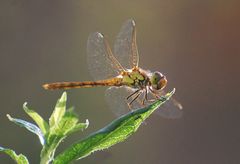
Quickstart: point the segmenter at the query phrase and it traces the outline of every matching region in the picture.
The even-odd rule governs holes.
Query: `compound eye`
[[[157,90],[160,90],[166,87],[167,83],[167,80],[165,76],[162,76],[160,80],[158,81]]]
[[[159,72],[154,72],[151,78],[151,82],[152,86],[155,90],[158,90],[164,88],[166,85],[167,81],[164,75]]]

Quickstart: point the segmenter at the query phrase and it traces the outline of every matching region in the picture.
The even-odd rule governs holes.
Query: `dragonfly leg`
[[[147,95],[147,89],[144,89],[143,91],[144,95],[142,100],[141,103],[143,107],[145,104],[145,100],[146,102],[148,100]]]
[[[136,90],[139,92],[134,92],[134,94],[131,94],[131,96],[129,98],[133,96],[133,95],[137,95],[134,97],[133,98],[129,103],[127,103],[130,109],[131,109],[131,104],[142,94],[141,90]]]
[[[132,108],[130,104],[127,102],[128,107],[131,112],[131,108]]]
[[[160,92],[163,92],[163,90],[159,91],[155,91],[150,88],[149,88],[153,96],[157,99],[159,99],[163,93]]]
[[[141,106],[143,106],[145,105],[145,100],[148,100],[146,98],[147,92],[144,88],[139,96],[142,94],[144,94],[144,95],[142,99],[143,100],[137,99],[137,101]]]
[[[129,100],[129,98],[130,98],[134,95],[138,93],[140,90],[136,90],[136,91],[132,93],[128,96],[127,97],[126,99]]]
[[[128,96],[126,98],[127,101],[136,94],[138,94],[140,90],[137,90],[135,91]],[[130,110],[132,108],[131,105],[132,101],[131,103],[127,102],[127,104]]]
[[[146,93],[145,98],[147,102],[154,102],[158,97],[157,93],[156,93],[155,93],[150,87],[146,89],[149,89],[150,92],[145,91],[147,92]],[[149,93],[155,97],[156,98],[150,99],[149,100],[147,94],[148,96],[148,94]]]

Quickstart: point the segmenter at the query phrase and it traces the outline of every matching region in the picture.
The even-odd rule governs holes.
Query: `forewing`
[[[138,62],[139,58],[137,50],[136,37],[136,33],[135,22],[131,19],[129,19],[123,24],[119,33],[117,36],[114,46],[114,54],[118,60],[124,68],[131,68],[134,66],[138,66]]]
[[[87,45],[87,59],[89,71],[94,80],[99,80],[109,78],[118,75],[118,70],[114,69],[113,67],[113,63],[111,63],[111,61],[108,56],[108,52],[106,48],[106,42],[102,34],[98,32],[96,32],[89,35]]]

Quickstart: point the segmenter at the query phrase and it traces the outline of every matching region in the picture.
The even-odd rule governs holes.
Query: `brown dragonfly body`
[[[125,86],[138,89],[143,89],[152,85],[151,82],[150,77],[149,77],[147,72],[139,68],[136,67],[132,69],[123,72],[122,71],[120,75],[113,78],[111,78],[103,80],[93,81],[73,82],[59,82],[44,84],[43,87],[44,88],[49,90],[62,89],[83,88],[93,87],[104,86],[117,86],[115,87],[121,86]],[[167,82],[165,78],[163,78],[162,82],[161,80],[161,85],[160,87],[164,88]]]

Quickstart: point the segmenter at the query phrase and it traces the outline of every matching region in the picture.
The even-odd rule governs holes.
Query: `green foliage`
[[[44,135],[48,132],[46,131],[49,131],[49,126],[45,120],[36,112],[35,111],[30,109],[25,105],[27,105],[26,101],[23,106],[24,111],[32,118],[41,130]]]
[[[77,115],[74,112],[73,108],[67,109],[66,111],[66,106],[67,96],[65,92],[64,92],[60,99],[57,102],[54,110],[49,120],[49,124],[37,113],[33,110],[28,108],[26,104],[27,103],[24,103],[23,108],[26,113],[34,120],[37,125],[31,123],[21,119],[13,118],[9,115],[7,115],[10,121],[11,121],[20,126],[25,128],[39,137],[40,142],[43,146],[40,157],[41,159],[40,163],[44,164],[49,163],[53,160],[54,154],[57,147],[65,138],[74,132],[76,132],[87,128],[89,124],[88,120],[87,119],[85,123],[78,123],[79,120]]]
[[[41,144],[44,145],[45,142],[44,137],[41,130],[35,125],[26,121],[20,119],[14,118],[13,118],[8,114],[7,116],[10,121],[20,126],[20,127],[24,127],[25,128],[31,132],[37,135],[39,138]]]
[[[49,119],[49,124],[37,113],[33,110],[27,107],[25,102],[23,106],[25,112],[33,119],[36,125],[20,119],[14,118],[7,114],[9,120],[20,126],[25,128],[38,136],[41,143],[43,147],[40,156],[41,159],[40,164],[46,164],[52,162],[58,164],[68,163],[74,160],[83,158],[91,154],[92,152],[108,148],[113,145],[125,140],[136,131],[145,119],[147,118],[166,101],[173,95],[175,90],[163,96],[148,107],[132,111],[115,120],[111,123],[105,127],[83,139],[76,142],[54,158],[55,151],[58,146],[66,137],[75,132],[86,129],[89,124],[88,120],[84,123],[79,123],[78,116],[74,112],[73,108],[66,109],[67,95],[65,91],[57,102],[54,110]],[[7,153],[9,155],[18,163],[24,164],[28,162],[26,157],[22,155],[16,155],[15,152],[9,149],[5,149],[0,147],[0,151]],[[23,159],[22,161],[19,159]]]
[[[24,155],[21,154],[17,155],[13,150],[6,148],[0,147],[0,152],[3,152],[9,155],[16,163],[21,164],[28,164],[29,163],[27,159]]]

